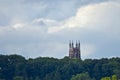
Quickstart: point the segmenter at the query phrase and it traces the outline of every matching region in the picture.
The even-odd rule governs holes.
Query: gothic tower
[[[76,46],[74,48],[74,43],[72,42],[69,43],[69,58],[72,58],[81,59],[81,55],[80,46],[80,42],[77,42],[76,40]]]

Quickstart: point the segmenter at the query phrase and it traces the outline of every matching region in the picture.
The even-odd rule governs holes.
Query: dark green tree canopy
[[[118,78],[120,79],[120,58],[114,58],[106,59],[108,58],[96,59],[87,59],[83,60],[75,59],[70,59],[67,57],[66,57],[62,59],[53,58],[47,57],[39,57],[34,59],[30,58],[31,59],[26,59],[22,56],[18,55],[13,54],[15,55],[0,55],[0,80],[73,80],[77,79],[78,80],[82,80],[84,77],[84,80],[99,80],[107,76],[117,75],[115,76],[117,77],[113,76],[113,79]]]

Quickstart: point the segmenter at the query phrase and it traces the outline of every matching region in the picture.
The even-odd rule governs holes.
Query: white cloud
[[[49,27],[50,25],[50,27],[60,24],[58,22],[54,20],[41,18],[36,18],[38,19],[34,19],[32,22],[32,24],[37,24],[42,26],[46,26]]]
[[[120,3],[110,2],[105,2],[101,3],[93,4],[85,6],[84,6],[78,9],[78,10],[75,16],[69,18],[62,22],[63,24],[60,26],[56,26],[48,29],[48,32],[51,33],[57,32],[66,28],[74,28],[78,27],[80,28],[95,29],[99,29],[103,28],[102,26],[107,27],[107,26],[112,24],[109,24],[115,20],[112,19],[116,19],[114,18],[118,19],[120,11],[119,12],[120,8]],[[101,28],[100,26],[101,25]]]
[[[54,4],[52,7],[48,8],[49,6],[44,5],[46,3],[40,3],[41,4],[39,7],[39,3],[35,3],[36,4],[31,3],[32,6],[33,4],[33,8],[31,8],[29,3],[27,3],[27,5],[21,3],[21,5],[19,4],[15,9],[14,14],[10,11],[17,5],[13,5],[11,9],[8,8],[9,11],[5,10],[4,12],[10,18],[9,25],[0,27],[0,51],[5,51],[10,53],[14,53],[21,54],[25,56],[33,57],[42,56],[51,56],[60,58],[65,56],[68,55],[68,47],[66,43],[71,39],[76,40],[81,40],[82,46],[81,44],[82,56],[84,58],[90,57],[94,55],[101,56],[105,54],[105,50],[99,50],[103,47],[107,47],[108,52],[106,53],[110,53],[105,55],[109,56],[111,56],[112,48],[117,51],[118,51],[119,53],[118,48],[115,47],[117,44],[111,48],[106,44],[110,44],[116,42],[119,46],[120,37],[119,39],[120,29],[119,27],[120,23],[120,3],[118,2],[111,1],[109,2],[105,2],[92,4],[81,6],[73,12],[71,11],[75,8],[73,7],[76,2],[73,5],[71,1],[70,4],[73,8],[72,9],[68,7],[62,10],[67,3],[67,1],[61,9],[61,5],[56,7],[53,10]],[[66,16],[67,14],[70,15],[63,19],[65,19],[66,20],[61,19],[61,21],[57,20],[54,20],[54,17],[59,18],[62,16]],[[42,4],[43,6],[41,10],[41,8]],[[67,10],[69,11],[67,13],[66,9]],[[11,14],[8,15],[8,13],[11,13]],[[75,12],[76,10],[76,14],[74,14]],[[22,6],[22,7],[19,6],[23,5]],[[54,12],[58,11],[57,12],[57,13]],[[50,17],[52,16],[53,18]]]
[[[25,27],[25,24],[21,23],[17,23],[11,26],[13,27],[13,28],[17,30],[18,29]]]
[[[83,40],[88,42],[85,43],[84,41],[83,46],[84,47],[82,51],[83,53],[83,57],[86,57],[91,55],[98,54],[97,56],[99,56],[99,53],[104,54],[100,56],[103,56],[106,51],[104,50],[100,50],[98,49],[102,49],[103,46],[110,48],[110,46],[107,46],[109,40],[110,43],[108,44],[114,43],[117,39],[117,41],[120,40],[119,38],[120,30],[119,32],[120,26],[119,28],[120,22],[120,3],[116,2],[113,2],[109,1],[111,2],[106,2],[94,4],[89,4],[91,5],[84,6],[78,9],[78,12],[77,10],[76,15],[69,18],[62,22],[60,23],[63,23],[59,26],[49,27],[48,29],[48,33],[50,34],[54,34],[63,36],[65,36],[61,38],[63,38],[68,37],[66,38],[73,39],[78,39]],[[107,52],[106,55],[109,56],[109,54],[113,54],[111,52]],[[85,44],[88,43],[87,45]],[[99,52],[96,51],[98,50]],[[114,51],[114,48],[113,49]]]

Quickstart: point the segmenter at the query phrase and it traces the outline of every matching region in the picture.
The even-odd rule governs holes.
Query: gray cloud
[[[6,0],[1,0],[0,3],[0,25],[8,25],[12,23],[18,22],[31,21],[36,18],[46,18],[58,20],[62,20],[70,17],[71,16],[75,15],[76,12],[78,8],[84,5],[88,5],[88,4],[100,2],[107,1],[109,0],[94,0],[88,1],[90,0],[83,0],[85,1],[81,0],[82,1],[76,0],[59,0],[61,1],[57,0],[58,1],[54,0],[49,1],[47,0],[33,0],[35,1],[31,0],[16,0],[18,1],[14,0],[12,1]]]
[[[120,18],[119,16],[120,12],[120,8],[119,4],[120,4],[117,0],[116,1],[108,0],[91,0],[93,1],[86,0],[82,1],[76,0],[70,0],[69,2],[66,0],[54,1],[54,0],[50,2],[46,0],[41,1],[39,0],[31,0],[27,1],[27,0],[16,1],[10,2],[6,0],[7,1],[0,2],[0,52],[3,54],[10,54],[15,53],[23,55],[27,57],[47,56],[61,58],[68,55],[68,46],[69,40],[80,40],[81,42],[82,57],[85,58],[99,58],[104,57],[119,56],[119,49],[120,41],[119,35],[120,33],[119,28],[120,22],[119,24]]]

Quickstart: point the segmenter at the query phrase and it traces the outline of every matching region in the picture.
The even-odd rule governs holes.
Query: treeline
[[[85,80],[105,80],[105,77],[109,77],[115,75],[117,78],[117,80],[120,79],[120,58],[113,58],[107,59],[109,58],[95,59],[87,59],[83,60],[73,59],[69,59],[68,57],[64,57],[63,59],[52,58],[46,57],[39,57],[34,59],[30,58],[31,59],[26,59],[22,56],[18,55],[0,55],[0,80],[75,80],[77,76],[80,77],[81,75],[86,78],[86,77],[90,79],[83,79]],[[78,79],[81,80],[83,80],[82,79]]]

